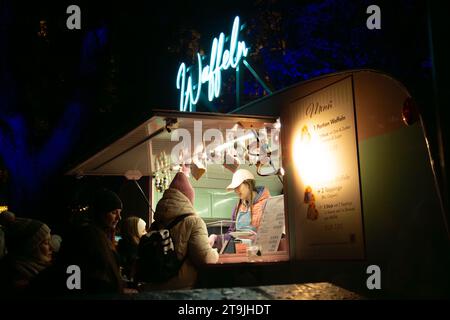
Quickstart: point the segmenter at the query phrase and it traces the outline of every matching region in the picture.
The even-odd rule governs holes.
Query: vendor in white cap
[[[238,196],[239,200],[232,214],[232,220],[233,222],[224,238],[229,240],[229,233],[235,231],[251,230],[256,232],[260,224],[265,204],[270,195],[269,190],[263,186],[256,186],[254,176],[250,171],[243,169],[238,169],[233,175],[231,184],[227,188],[227,190],[234,190]],[[211,243],[219,239],[213,235],[210,238]],[[216,246],[220,247],[222,245],[216,243]]]

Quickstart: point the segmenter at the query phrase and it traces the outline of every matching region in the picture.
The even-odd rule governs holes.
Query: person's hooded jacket
[[[162,199],[158,202],[155,213],[154,220],[163,225],[167,225],[177,217],[186,214],[190,214],[170,230],[175,250],[179,259],[184,261],[177,275],[166,282],[161,284],[150,284],[143,287],[144,290],[151,289],[176,289],[191,288],[195,286],[197,279],[199,266],[210,263],[216,263],[218,260],[218,252],[209,245],[208,238],[208,234],[205,222],[202,219],[196,212],[192,204],[194,196],[194,192],[189,182],[183,173],[178,173],[172,182],[171,187],[164,192]]]

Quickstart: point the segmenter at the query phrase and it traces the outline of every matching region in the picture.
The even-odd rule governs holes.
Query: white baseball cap
[[[232,190],[236,188],[240,185],[246,180],[252,179],[250,180],[255,180],[255,179],[252,173],[249,171],[245,169],[238,169],[233,175],[231,184],[227,187],[227,190]]]

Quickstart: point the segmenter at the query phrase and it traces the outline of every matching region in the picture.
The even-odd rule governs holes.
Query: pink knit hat
[[[175,176],[169,187],[172,188],[179,190],[182,193],[190,200],[191,204],[194,204],[195,192],[188,179],[184,173],[182,172],[178,172]]]

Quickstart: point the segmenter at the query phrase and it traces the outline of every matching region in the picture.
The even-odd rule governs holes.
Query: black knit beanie
[[[99,218],[105,214],[114,210],[123,208],[122,201],[115,192],[105,189],[97,190],[93,195],[89,209],[90,214],[91,214],[93,219]]]

